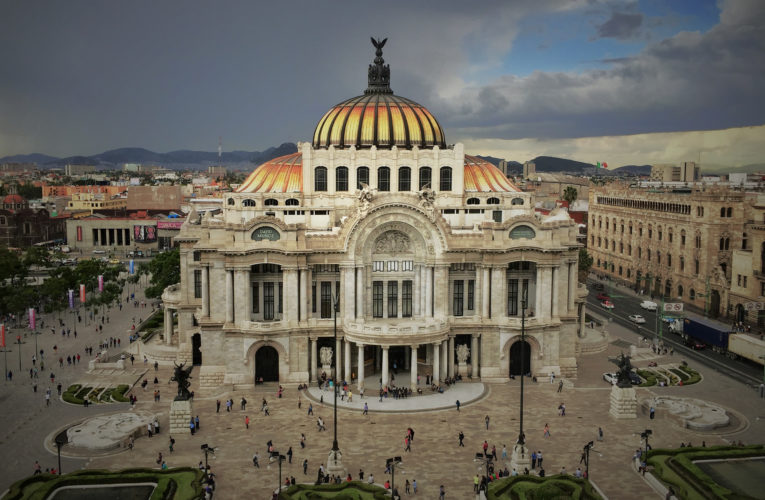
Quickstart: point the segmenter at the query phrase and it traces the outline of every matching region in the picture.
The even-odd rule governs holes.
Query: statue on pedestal
[[[619,357],[611,361],[615,363],[618,367],[616,382],[616,385],[621,388],[631,388],[632,386],[630,375],[632,368],[629,356],[625,356],[622,352]]]
[[[190,385],[189,379],[191,378],[190,374],[193,369],[193,365],[185,369],[185,363],[181,363],[180,365],[174,363],[175,368],[174,370],[174,374],[171,380],[177,382],[178,390],[175,399],[177,401],[184,401],[189,400],[191,395],[188,389]]]

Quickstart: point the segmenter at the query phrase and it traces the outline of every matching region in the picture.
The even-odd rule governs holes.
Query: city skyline
[[[589,162],[608,161],[609,166],[689,160],[734,167],[761,163],[764,99],[759,91],[765,78],[763,22],[765,11],[755,0],[715,2],[601,2],[567,1],[488,3],[468,7],[456,2],[407,4],[407,16],[394,15],[404,4],[392,3],[384,13],[374,4],[321,5],[304,2],[259,6],[231,1],[219,6],[139,3],[130,5],[78,3],[63,5],[3,5],[4,17],[12,21],[2,36],[7,77],[0,84],[0,156],[37,152],[59,156],[93,154],[113,148],[136,146],[158,151],[185,149],[215,150],[220,135],[225,150],[259,150],[286,142],[308,140],[323,113],[342,98],[361,93],[372,54],[368,36],[389,37],[384,56],[391,67],[391,85],[396,94],[409,97],[428,107],[440,121],[449,143],[464,142],[468,151],[522,161],[541,155],[560,156]]]

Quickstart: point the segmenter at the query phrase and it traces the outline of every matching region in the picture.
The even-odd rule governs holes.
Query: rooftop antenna
[[[222,165],[222,137],[219,136],[218,153],[219,165]]]

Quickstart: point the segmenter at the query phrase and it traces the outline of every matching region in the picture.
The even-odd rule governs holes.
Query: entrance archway
[[[746,311],[743,305],[741,304],[737,304],[736,307],[736,321],[739,322],[745,322],[746,320]]]
[[[268,346],[261,346],[255,354],[255,376],[256,382],[262,378],[263,382],[268,382],[279,381],[279,357],[278,352],[274,347]]]
[[[509,374],[512,376],[522,376],[522,370],[521,366],[523,363],[523,370],[528,374],[531,370],[531,348],[528,342],[519,340],[512,344],[509,355],[510,360],[509,369]]]
[[[201,340],[201,333],[197,333],[192,336],[192,365],[202,365]]]
[[[710,315],[714,318],[718,318],[720,311],[720,296],[719,291],[715,290],[711,291],[710,304]]]

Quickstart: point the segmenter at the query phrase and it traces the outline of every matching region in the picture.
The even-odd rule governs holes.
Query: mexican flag
[[[597,163],[597,168],[608,168],[607,164],[606,162],[602,162],[602,164],[599,160]]]

